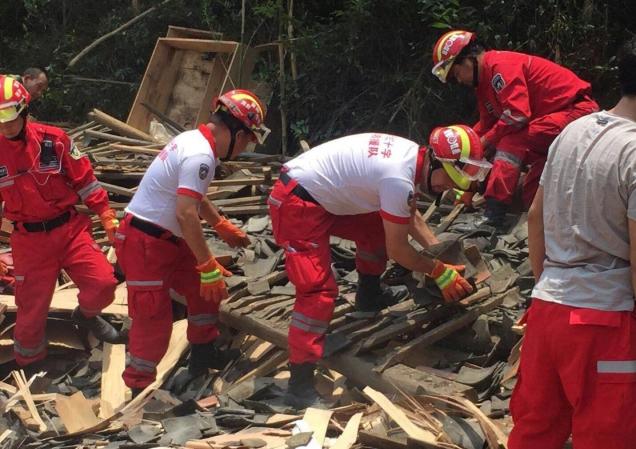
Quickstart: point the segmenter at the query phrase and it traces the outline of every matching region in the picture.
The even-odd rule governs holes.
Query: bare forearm
[[[199,213],[202,218],[211,226],[213,227],[221,220],[221,216],[216,208],[207,198],[203,198],[201,202]]]
[[[404,267],[414,272],[429,273],[433,270],[434,264],[433,258],[431,259],[418,253],[411,245],[406,242],[405,243],[393,248],[389,249],[389,257]]]
[[[198,214],[194,211],[189,211],[177,217],[179,223],[185,240],[197,260],[198,264],[201,264],[209,260],[212,256],[205,240],[199,220]]]
[[[440,242],[439,241],[430,228],[425,222],[420,212],[417,210],[411,221],[409,228],[409,234],[421,245],[425,248],[427,248]]]

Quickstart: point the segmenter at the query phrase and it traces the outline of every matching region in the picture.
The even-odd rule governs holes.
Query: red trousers
[[[561,449],[571,433],[575,449],[633,449],[636,445],[636,316],[631,312],[611,312],[576,308],[534,299],[527,316],[527,326],[523,344],[519,376],[511,401],[511,412],[515,424],[508,442],[509,449]]]
[[[170,293],[171,289],[186,297],[188,309],[188,321],[187,338],[190,343],[198,344],[207,343],[214,340],[219,334],[216,324],[218,317],[219,304],[203,300],[200,294],[200,276],[196,269],[196,260],[184,239],[179,239],[175,242],[166,239],[172,235],[166,230],[165,238],[153,237],[130,225],[132,215],[128,214],[121,223],[116,235],[115,246],[119,264],[126,277],[129,315],[132,321],[129,337],[129,360],[123,375],[126,385],[132,388],[144,388],[155,380],[157,366],[167,350],[173,325],[172,304]]]
[[[549,147],[559,133],[571,122],[581,117],[598,110],[597,103],[589,98],[574,104],[568,109],[534,119],[527,126],[518,132],[505,135],[496,145],[497,149],[484,194],[485,198],[492,198],[507,204],[511,204],[517,185],[521,171],[527,164],[528,171],[523,184],[522,198],[526,209],[530,205],[538,188],[540,179],[547,157]]]
[[[95,316],[113,301],[117,282],[114,276],[112,267],[91,236],[91,221],[87,216],[74,214],[68,222],[48,232],[27,232],[18,225],[11,235],[11,243],[14,265],[17,314],[14,334],[16,362],[21,366],[43,359],[46,355],[46,342],[45,331],[49,308],[60,270],[64,269],[79,288],[78,301],[83,314],[90,317]]]
[[[379,275],[385,271],[387,261],[383,223],[379,213],[339,216],[331,214],[318,204],[300,199],[290,191],[297,185],[293,180],[286,186],[279,181],[275,184],[268,201],[272,221],[273,233],[277,243],[285,249],[285,266],[290,281],[296,286],[296,299],[288,336],[289,358],[291,363],[317,362],[322,356],[325,336],[334,310],[334,302],[339,291],[332,271],[329,237],[333,235],[356,242],[356,266],[359,273]]]

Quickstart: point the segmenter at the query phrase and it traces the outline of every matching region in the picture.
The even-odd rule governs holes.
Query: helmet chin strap
[[[473,61],[473,77],[472,84],[475,89],[478,85],[479,80],[478,77],[478,63],[477,58],[473,56],[473,57],[469,58]]]
[[[429,150],[428,154],[428,162],[429,162],[428,166],[426,183],[427,189],[427,194],[433,194],[432,181],[432,175],[434,170],[442,167],[440,162],[436,159],[431,156],[431,150]],[[435,202],[436,206],[439,206],[440,204],[443,193],[439,193],[436,197]]]
[[[230,133],[231,137],[230,142],[226,156],[219,159],[223,162],[227,162],[230,161],[233,155],[234,151],[237,130],[230,130]]]

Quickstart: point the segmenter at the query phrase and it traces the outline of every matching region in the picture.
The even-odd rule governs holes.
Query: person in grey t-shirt
[[[526,327],[518,381],[511,400],[511,411],[515,425],[509,439],[509,449],[562,449],[570,434],[577,449],[618,448],[633,448],[636,440],[636,318],[634,314],[634,287],[636,283],[636,270],[630,262],[636,258],[636,37],[623,46],[618,73],[623,97],[613,109],[591,114],[570,123],[552,144],[541,182],[528,216],[528,240],[531,264],[537,283],[533,291],[533,302],[526,315]]]

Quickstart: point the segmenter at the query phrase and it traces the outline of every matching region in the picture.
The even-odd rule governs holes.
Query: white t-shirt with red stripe
[[[285,164],[289,176],[294,179],[311,194],[313,198],[329,212],[335,215],[355,215],[379,211],[383,219],[402,224],[408,224],[411,214],[410,203],[415,191],[414,183],[419,181],[423,158],[419,145],[409,140],[392,135],[376,133],[367,133],[348,136],[330,141],[316,147]]]
[[[217,162],[214,151],[215,141],[210,129],[202,125],[196,130],[187,131],[177,136],[163,148],[161,152],[153,161],[144,175],[136,193],[126,210],[139,218],[150,222],[170,231],[178,237],[184,236],[176,217],[176,200],[178,194],[185,195],[200,199],[206,194],[210,183],[213,178]]]

